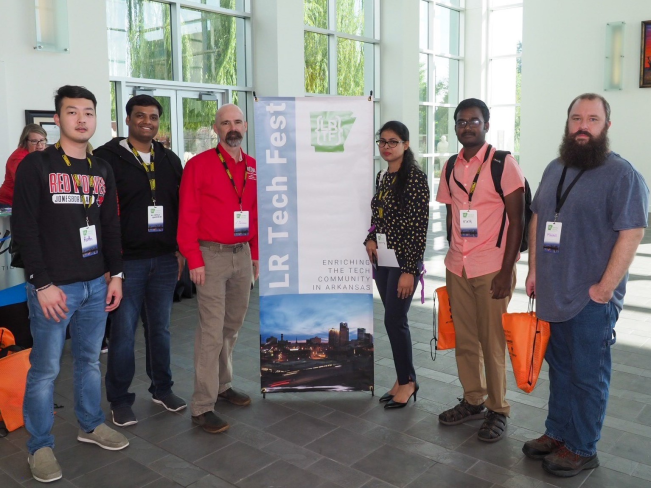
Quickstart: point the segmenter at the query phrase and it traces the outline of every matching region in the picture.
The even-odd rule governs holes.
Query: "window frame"
[[[426,55],[428,59],[427,78],[427,100],[423,101],[419,100],[419,120],[421,107],[426,107],[427,134],[427,147],[425,152],[420,152],[420,142],[419,140],[417,157],[419,161],[423,159],[427,161],[427,172],[429,177],[436,179],[435,172],[435,158],[444,159],[458,152],[458,146],[454,148],[450,147],[447,153],[437,153],[435,145],[435,136],[436,132],[435,121],[436,108],[448,108],[455,109],[458,104],[436,102],[435,89],[436,72],[435,63],[437,58],[457,61],[459,69],[458,80],[458,96],[460,101],[464,98],[465,60],[465,2],[461,0],[461,6],[456,6],[442,0],[418,0],[428,4],[428,44],[427,48],[420,46],[420,35],[419,39],[419,55]],[[459,54],[455,55],[448,53],[443,53],[436,44],[436,38],[434,31],[436,15],[436,6],[459,12]],[[421,128],[419,127],[419,139]]]
[[[150,89],[170,90],[189,92],[194,91],[221,94],[226,103],[233,103],[233,92],[246,92],[246,118],[250,121],[254,120],[253,107],[253,75],[251,0],[242,0],[243,10],[233,10],[215,6],[202,4],[198,1],[186,0],[149,0],[170,6],[171,51],[172,59],[172,80],[164,80],[110,75],[109,80],[115,87],[115,97],[117,121],[117,135],[123,137],[129,132],[125,122],[124,109],[126,102],[138,87]],[[236,34],[243,37],[236,42],[236,48],[243,53],[245,61],[243,69],[245,85],[224,85],[183,81],[182,56],[183,39],[181,33],[181,10],[185,8],[244,19],[244,32]],[[248,141],[254,141],[253,123],[249,127]],[[249,144],[247,148],[253,155],[254,149],[253,144]]]
[[[338,94],[338,54],[337,49],[339,39],[343,39],[361,42],[373,45],[373,51],[371,55],[373,66],[369,73],[365,69],[365,86],[363,95],[368,95],[373,91],[374,101],[379,101],[380,95],[380,28],[379,17],[380,9],[379,0],[372,0],[368,2],[372,7],[372,13],[365,12],[365,16],[372,15],[372,25],[373,37],[361,36],[342,32],[337,30],[337,15],[336,0],[328,0],[328,29],[315,27],[304,23],[304,31],[328,36],[328,93],[319,94],[305,92],[305,96],[346,96]]]
[[[502,60],[515,60],[516,64],[516,77],[517,75],[517,63],[522,63],[522,55],[524,51],[524,44],[522,44],[522,48],[519,53],[511,54],[491,55],[492,48],[491,41],[491,32],[495,25],[492,20],[494,12],[499,12],[516,9],[524,10],[524,0],[514,0],[511,4],[499,6],[493,6],[491,0],[488,0],[487,43],[487,72],[486,81],[487,105],[491,111],[495,108],[514,108],[515,119],[514,117],[513,151],[512,156],[519,161],[520,152],[519,151],[519,144],[516,144],[515,134],[516,122],[521,105],[521,100],[517,101],[517,91],[514,103],[493,103],[493,72],[494,66],[493,61]]]

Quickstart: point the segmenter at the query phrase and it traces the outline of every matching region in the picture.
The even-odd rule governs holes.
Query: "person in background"
[[[11,207],[13,202],[14,187],[16,170],[23,159],[29,154],[35,151],[43,151],[46,147],[48,141],[46,132],[39,124],[27,124],[24,128],[21,134],[17,148],[10,156],[7,161],[6,166],[5,180],[0,188],[0,207]]]
[[[407,315],[422,267],[428,225],[430,193],[426,174],[417,166],[413,153],[409,147],[409,131],[405,125],[397,121],[389,121],[380,129],[378,143],[381,156],[388,164],[388,171],[381,171],[376,178],[376,193],[371,202],[372,213],[371,228],[365,242],[367,253],[374,266],[378,263],[378,247],[394,250],[399,267],[377,265],[375,272],[375,281],[385,308],[384,323],[390,340],[397,376],[397,380],[391,389],[380,398],[380,402],[386,402],[385,409],[405,407],[412,395],[415,402],[418,388],[412,357],[412,344]]]

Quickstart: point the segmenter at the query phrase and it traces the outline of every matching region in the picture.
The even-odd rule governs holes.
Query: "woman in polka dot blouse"
[[[391,389],[380,398],[380,402],[386,402],[385,409],[405,407],[412,395],[415,402],[418,388],[412,357],[412,346],[407,315],[422,267],[428,225],[430,193],[426,176],[417,165],[412,151],[409,147],[409,131],[405,125],[397,121],[389,121],[380,129],[377,142],[381,156],[388,164],[388,170],[379,172],[376,179],[376,192],[371,202],[372,211],[371,228],[365,242],[367,253],[374,264],[376,285],[385,308],[385,325],[392,349],[397,376],[397,380]],[[378,242],[395,251],[399,267],[378,266],[377,256]]]

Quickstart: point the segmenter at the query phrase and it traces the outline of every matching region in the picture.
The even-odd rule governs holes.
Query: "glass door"
[[[212,128],[217,110],[224,102],[227,97],[226,92],[206,92],[172,89],[138,85],[139,90],[148,90],[164,109],[160,119],[159,131],[155,139],[176,153],[184,164],[194,155],[217,146],[218,139]],[[124,96],[128,99],[132,97],[135,87],[127,86]],[[125,118],[124,107],[117,107],[117,120]],[[128,131],[127,126],[121,126],[120,135],[126,136]]]
[[[179,156],[184,163],[197,154],[217,146],[218,139],[213,127],[217,110],[223,103],[223,93],[206,93],[179,91],[177,95],[177,111],[181,116],[179,120]]]

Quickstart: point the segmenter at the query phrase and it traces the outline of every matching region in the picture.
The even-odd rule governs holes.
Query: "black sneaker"
[[[217,416],[213,411],[210,411],[205,413],[198,416],[192,416],[192,422],[198,425],[202,426],[203,430],[209,433],[220,433],[225,431],[229,429],[229,424],[224,420]]]
[[[171,391],[168,395],[163,398],[152,397],[153,402],[164,406],[168,411],[175,412],[185,409],[187,407],[187,403],[181,398],[174,394]]]
[[[442,412],[439,416],[439,423],[446,425],[457,425],[470,420],[479,419],[483,419],[486,415],[487,409],[485,408],[483,403],[479,405],[471,405],[464,399],[459,398],[460,403],[451,409]]]
[[[132,409],[129,405],[122,405],[111,409],[112,417],[112,422],[117,426],[123,427],[139,423]]]

